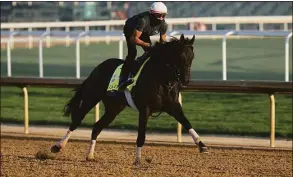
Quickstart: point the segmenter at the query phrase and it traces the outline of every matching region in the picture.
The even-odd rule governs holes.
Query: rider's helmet
[[[164,19],[167,13],[167,8],[164,3],[160,2],[154,2],[150,7],[150,13],[157,18],[157,19],[162,20]]]

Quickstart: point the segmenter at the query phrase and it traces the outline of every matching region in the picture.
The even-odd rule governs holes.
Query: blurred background
[[[1,76],[29,76],[52,77],[87,77],[94,67],[106,59],[113,57],[124,58],[126,54],[126,47],[122,32],[123,25],[126,19],[141,12],[148,11],[150,6],[154,2],[96,1],[92,2],[64,1],[57,2],[25,1],[1,1]],[[292,32],[292,2],[183,2],[164,2],[168,8],[168,15],[166,19],[168,26],[168,35],[175,35],[184,34],[188,36],[196,35],[195,49],[196,57],[192,67],[192,79],[223,79],[222,73],[223,69],[222,63],[223,57],[223,37],[230,31],[254,31],[246,33],[229,35],[226,45],[227,79],[238,80],[285,80],[285,71],[287,75],[287,80],[292,80],[292,38],[287,36]],[[77,74],[75,63],[80,59],[80,74]],[[41,60],[43,70],[41,75],[39,67]],[[139,46],[138,56],[143,53]],[[156,41],[158,35],[151,38]],[[286,37],[288,45],[286,50]]]
[[[70,1],[66,2],[60,1],[51,2],[31,1],[26,2],[20,1],[8,2],[1,2],[1,22],[43,22],[66,21],[102,20],[122,20],[137,14],[138,13],[148,10],[152,2],[150,1],[146,2],[142,1],[137,2],[111,1],[82,2],[76,1]],[[233,16],[269,16],[292,15],[292,2],[189,2],[176,1],[174,2],[164,2],[168,9],[168,18],[197,17]]]

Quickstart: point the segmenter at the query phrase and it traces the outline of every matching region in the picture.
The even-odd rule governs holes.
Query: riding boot
[[[129,73],[128,77],[123,76],[119,82],[118,90],[121,91],[125,90],[126,87],[134,82],[134,81],[133,77],[131,73]]]
[[[134,82],[133,75],[131,72],[131,71],[133,67],[134,66],[132,66],[135,61],[131,62],[129,62],[127,67],[123,68],[122,69],[119,80],[118,89],[119,91],[123,91],[127,86]]]

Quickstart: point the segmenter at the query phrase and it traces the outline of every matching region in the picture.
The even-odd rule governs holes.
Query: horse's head
[[[193,45],[195,38],[195,36],[192,37],[192,39],[184,38],[184,35],[182,34],[179,41],[177,42],[179,43],[177,49],[178,50],[174,53],[175,65],[178,70],[179,70],[180,74],[180,79],[181,81],[184,85],[189,83],[191,79],[191,75],[190,70],[194,56]]]
[[[192,62],[194,58],[193,45],[195,38],[195,36],[192,37],[192,39],[184,38],[184,37],[183,33],[180,38],[181,39],[174,38],[169,41],[154,48],[153,55],[157,55],[155,60],[160,60],[165,64],[171,65],[174,69],[174,71],[178,73],[178,76],[181,82],[185,85],[189,83],[191,79],[190,78],[190,70]]]

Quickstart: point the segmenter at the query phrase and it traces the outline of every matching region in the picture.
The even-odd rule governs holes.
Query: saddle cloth
[[[117,91],[118,91],[119,79],[121,71],[121,69],[123,65],[124,64],[122,64],[118,66],[115,70],[109,82],[109,84],[107,90],[108,91],[112,92]],[[148,57],[141,66],[136,74],[133,79],[134,79],[134,82],[126,87],[126,88],[130,93],[131,91],[136,84],[137,81],[143,68],[145,64],[149,59]]]

